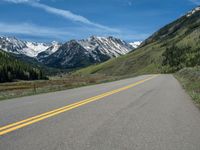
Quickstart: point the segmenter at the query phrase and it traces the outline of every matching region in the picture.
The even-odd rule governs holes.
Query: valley
[[[1,82],[6,82],[0,84],[0,100],[43,93],[69,89],[78,87],[83,86],[101,83],[112,81],[120,79],[125,77],[116,76],[94,75],[89,76],[75,75],[73,73],[74,71],[87,66],[100,63],[110,59],[118,57],[126,54],[138,47],[140,44],[140,42],[132,43],[132,45],[121,40],[113,37],[103,38],[105,37],[97,37],[93,36],[89,38],[84,40],[72,40],[67,42],[63,44],[57,42],[53,42],[49,44],[43,43],[29,42],[20,40],[14,37],[1,37],[0,41],[1,55],[2,53],[0,68],[2,67],[0,76]],[[44,77],[40,78],[41,77],[36,78],[26,70],[19,69],[24,76],[16,76],[16,71],[14,72],[6,63],[10,64],[10,60],[14,60],[13,64],[16,66],[18,62],[26,64],[28,69],[38,70]],[[13,68],[21,68],[20,66]],[[12,83],[5,83],[10,82]]]
[[[80,86],[98,83],[146,74],[169,73],[175,73],[183,68],[194,67],[200,65],[199,57],[200,55],[199,49],[200,49],[199,41],[200,33],[200,11],[198,7],[187,13],[178,19],[160,29],[148,38],[142,42],[135,42],[129,43],[113,37],[104,37],[92,36],[86,39],[78,40],[71,40],[64,43],[55,42],[55,41],[49,44],[23,41],[16,38],[2,37],[0,39],[0,48],[6,52],[12,54],[17,59],[25,63],[31,64],[32,66],[41,70],[50,79],[46,81],[31,81],[29,86],[27,86],[29,82],[21,82],[21,85],[15,89],[17,92],[23,89],[27,89],[26,94],[18,94],[21,95],[26,95],[34,92],[33,84],[34,85],[39,88],[38,93],[61,90]],[[1,88],[9,92],[8,84],[2,84]],[[10,86],[16,87],[17,83],[10,83]],[[52,85],[52,89],[48,88]],[[26,88],[23,88],[24,84]]]
[[[200,0],[169,0],[165,1],[155,0],[86,0],[73,0],[69,1],[59,0],[0,0],[0,7],[0,119],[0,150],[137,150],[199,150],[200,146],[200,28]]]
[[[11,53],[20,60],[32,64],[37,68],[38,67],[49,77],[50,81],[42,81],[44,85],[48,86],[52,84],[57,86],[55,90],[81,86],[90,84],[90,80],[94,80],[93,83],[100,83],[102,79],[109,80],[113,80],[146,74],[167,73],[174,73],[184,68],[193,67],[200,65],[200,50],[199,40],[200,34],[200,11],[198,7],[180,18],[160,29],[151,36],[142,42],[128,43],[122,40],[112,37],[100,37],[92,36],[86,39],[80,40],[71,40],[63,44],[57,42],[53,42],[50,44],[25,42],[14,38],[1,37],[0,44],[4,51]],[[76,80],[69,83],[71,85],[59,84],[63,81],[70,79],[70,81],[72,76],[76,78]],[[57,81],[52,80],[55,75],[61,77]],[[31,57],[28,48],[35,51]],[[44,90],[48,92],[53,90]],[[77,79],[82,81],[77,82]]]

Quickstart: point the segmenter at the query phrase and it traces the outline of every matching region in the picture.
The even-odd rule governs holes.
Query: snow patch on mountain
[[[31,56],[34,57],[36,57],[39,53],[44,51],[50,47],[51,45],[50,44],[42,43],[30,42],[26,42],[26,46],[29,47],[27,48],[31,50],[35,53]]]
[[[44,59],[45,58],[56,52],[62,45],[63,44],[55,41],[54,40],[51,44],[51,46],[46,49],[46,50],[39,53],[38,54],[37,56],[38,60]]]
[[[58,41],[54,41],[50,44],[53,44],[47,49],[45,50],[50,54],[54,53],[59,49],[62,44],[63,43],[56,42]]]
[[[133,48],[137,48],[141,45],[142,41],[138,41],[134,42],[128,44],[132,45]]]
[[[133,50],[133,47],[129,44],[124,41],[121,40],[113,37],[97,37],[93,36],[85,40],[81,40],[77,41],[80,45],[84,47],[89,53],[92,53],[97,50],[101,52],[102,54],[107,55],[112,58],[113,57],[117,57],[121,55],[123,55]]]

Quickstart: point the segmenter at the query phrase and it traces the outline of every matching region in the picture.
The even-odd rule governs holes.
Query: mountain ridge
[[[47,43],[43,43],[35,42],[25,41],[18,39],[15,37],[11,37],[1,36],[0,39],[0,48],[5,51],[8,52],[10,52],[16,54],[22,54],[27,56],[30,57],[36,58],[39,53],[43,52],[49,48],[56,45],[57,43],[58,42]],[[54,52],[56,51],[54,48]]]
[[[88,38],[80,40],[70,40],[63,44],[58,42],[53,42],[48,44],[44,43],[30,42],[20,40],[14,37],[0,37],[0,48],[7,52],[9,52],[20,56],[16,57],[22,58],[24,62],[27,57],[28,61],[33,60],[37,60],[38,62],[48,66],[48,67],[52,67],[64,69],[74,69],[106,61],[110,59],[124,55],[135,49],[132,45],[120,39],[111,36],[105,37],[92,36]]]
[[[62,68],[66,69],[79,68],[85,67],[94,64],[100,63],[119,56],[124,55],[128,53],[134,49],[130,44],[122,40],[112,37],[101,37],[91,36],[90,38],[81,40],[71,40],[63,44],[56,52],[52,54],[47,57],[40,59],[40,63],[41,62],[48,66]]]

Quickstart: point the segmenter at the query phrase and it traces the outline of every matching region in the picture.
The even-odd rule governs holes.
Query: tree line
[[[7,53],[0,50],[0,82],[12,82],[16,80],[34,80],[47,79],[47,78],[41,70],[30,65],[19,60]]]

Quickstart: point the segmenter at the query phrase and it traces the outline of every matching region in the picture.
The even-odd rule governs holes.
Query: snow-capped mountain
[[[49,56],[50,55],[54,53],[60,48],[62,44],[58,42],[54,41],[50,44],[52,45],[49,47],[44,51],[40,52],[37,56],[37,57],[39,60]]]
[[[25,54],[25,53],[24,49],[28,48],[26,45],[26,43],[22,41],[17,39],[14,37],[11,38],[7,37],[0,37],[0,49],[4,50],[5,51],[17,54]]]
[[[76,68],[83,67],[97,63],[100,63],[112,58],[120,56],[126,54],[135,48],[131,45],[122,40],[112,37],[99,37],[91,36],[90,38],[81,40],[73,40],[69,41],[64,44],[59,43],[55,41],[49,44],[43,43],[29,42],[20,40],[14,37],[0,37],[0,49],[11,53],[18,54],[22,54],[25,56],[31,57],[37,61],[51,67],[66,68]]]
[[[93,36],[85,40],[79,40],[78,43],[84,47],[87,51],[91,53],[96,50],[98,49],[101,53],[107,55],[112,58],[113,57],[117,57],[121,55],[123,55],[133,50],[133,47],[124,41],[121,40],[113,37],[107,37],[109,38],[101,37],[97,37]]]
[[[42,59],[40,59],[40,61],[47,65],[52,67],[67,68],[75,68],[84,67],[95,63],[99,63],[107,60],[111,58],[117,57],[121,55],[123,55],[129,52],[134,49],[131,45],[119,39],[112,37],[104,38],[106,37],[97,37],[93,36],[89,38],[84,40],[72,40],[67,42],[60,47],[56,52],[49,56]]]
[[[132,47],[137,48],[141,45],[142,41],[138,41],[134,42],[128,44],[132,45]]]
[[[55,52],[58,49],[56,44],[57,43],[53,42],[50,44],[43,43],[29,42],[20,40],[14,37],[0,37],[0,49],[4,50],[4,51],[16,54],[22,54],[31,57],[35,57],[40,53],[44,51],[45,51],[51,47],[53,47],[50,51]],[[52,52],[48,52],[50,53]]]

